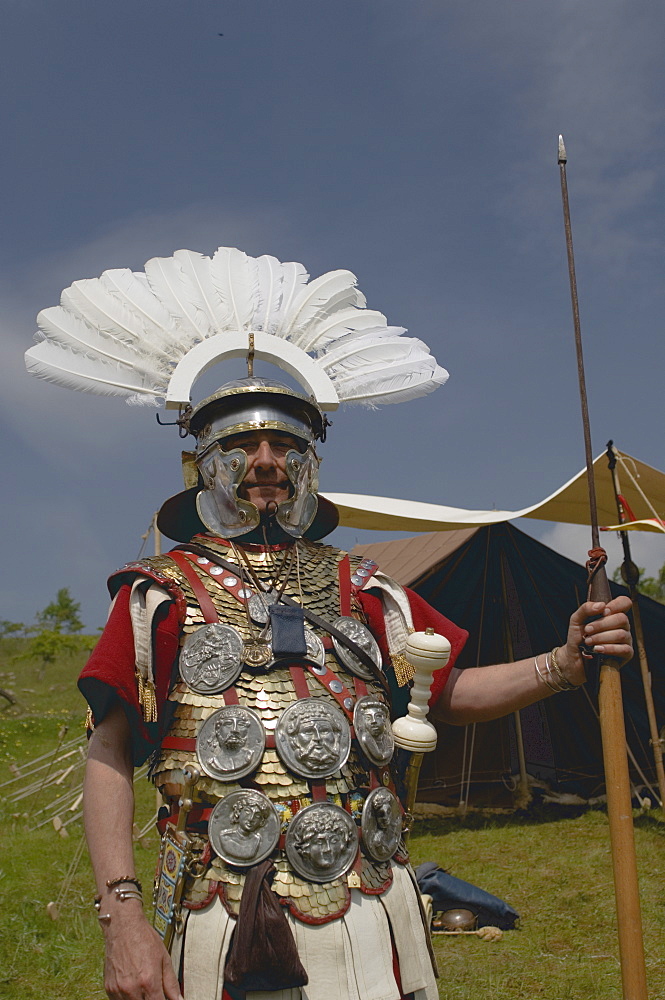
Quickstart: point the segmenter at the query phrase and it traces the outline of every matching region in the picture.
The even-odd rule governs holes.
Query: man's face
[[[240,749],[245,746],[248,737],[249,723],[246,718],[232,716],[226,717],[218,721],[215,728],[215,734],[220,747],[224,748],[229,751],[234,751]]]
[[[291,435],[278,431],[266,430],[249,432],[230,436],[224,440],[222,446],[226,452],[239,447],[247,454],[247,471],[237,493],[240,497],[253,503],[262,514],[269,504],[276,505],[288,499],[291,493],[291,484],[286,473],[286,455],[291,450],[302,451],[302,444]]]
[[[382,830],[387,830],[391,826],[392,818],[392,807],[390,801],[384,801],[382,800],[374,806],[374,814],[376,819],[377,827]]]
[[[254,832],[260,828],[264,822],[263,816],[260,807],[255,803],[246,803],[243,806],[238,817],[238,824],[242,831],[247,834]]]
[[[314,718],[302,720],[298,729],[291,740],[295,756],[300,761],[316,771],[328,766],[337,758],[339,751],[339,739],[328,718]]]
[[[331,868],[336,862],[344,846],[344,839],[339,830],[329,830],[313,834],[303,853],[315,867],[323,870]]]
[[[376,739],[383,735],[386,729],[386,718],[385,714],[380,708],[372,706],[363,709],[363,717],[365,721],[368,732]]]

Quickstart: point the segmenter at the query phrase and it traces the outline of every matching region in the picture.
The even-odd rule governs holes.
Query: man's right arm
[[[134,804],[130,730],[126,714],[117,702],[95,729],[90,739],[84,786],[84,819],[87,841],[101,903],[99,915],[110,915],[100,922],[104,931],[106,948],[105,989],[111,1000],[183,1000],[169,956],[156,932],[147,921],[140,901],[135,899],[120,900],[106,884],[107,880],[135,875],[132,835]]]

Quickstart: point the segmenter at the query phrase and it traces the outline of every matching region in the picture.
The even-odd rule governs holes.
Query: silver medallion
[[[388,788],[380,787],[370,792],[363,807],[361,825],[363,843],[367,851],[375,860],[383,862],[392,857],[400,843],[402,828],[401,810],[398,799]]]
[[[269,609],[272,604],[276,603],[277,595],[274,591],[266,592],[252,593],[247,602],[247,605],[250,616],[255,623],[263,625],[267,624],[269,617]]]
[[[369,761],[378,766],[386,766],[392,758],[394,749],[394,740],[387,706],[376,698],[369,696],[362,696],[356,703],[353,715],[353,724],[357,740],[362,751]]]
[[[278,845],[280,832],[280,821],[276,810],[268,798],[261,792],[251,789],[243,789],[231,793],[217,803],[211,814],[209,822],[209,836],[211,845],[217,855],[229,864],[240,867],[252,866],[262,861],[270,855]]]
[[[202,768],[210,776],[222,781],[236,781],[252,773],[259,765],[265,749],[265,732],[258,714],[252,709],[238,705],[228,705],[211,714],[202,725],[196,740],[196,752]]]
[[[282,712],[275,730],[275,742],[278,755],[287,768],[299,776],[311,779],[319,779],[329,777],[339,771],[348,758],[351,744],[350,730],[347,720],[337,708],[320,698],[306,698],[295,702]]]
[[[188,636],[181,650],[179,667],[181,676],[190,689],[199,694],[206,695],[220,693],[231,685],[237,678],[241,672],[243,660],[243,641],[236,629],[229,625],[218,623],[211,623],[201,627]]]
[[[336,619],[333,624],[365,652],[374,663],[377,669],[381,669],[381,654],[375,638],[366,626],[355,618],[348,616],[341,616]],[[345,645],[333,635],[332,639],[336,655],[342,664],[353,673],[363,679],[372,680],[374,674]]]
[[[358,831],[355,822],[345,810],[330,802],[313,803],[300,810],[290,822],[285,839],[285,850],[292,868],[306,880],[323,883],[332,881],[348,872],[356,859],[358,848]]]

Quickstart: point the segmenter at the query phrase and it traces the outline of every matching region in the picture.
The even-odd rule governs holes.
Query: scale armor
[[[351,903],[347,874],[327,883],[308,882],[293,871],[284,851],[280,849],[271,854],[276,870],[272,887],[295,917],[308,923],[322,923],[342,915]],[[302,599],[305,607],[331,622],[339,615],[338,565],[345,553],[331,546],[299,540],[300,593],[294,576],[286,586],[285,595]],[[245,874],[226,863],[209,850],[207,834],[194,836],[199,863],[184,889],[183,906],[189,909],[203,908],[218,893],[228,912],[238,915]],[[257,712],[267,733],[273,733],[281,712],[298,699],[288,667],[256,668],[245,666],[234,684],[239,703]],[[308,781],[289,771],[273,748],[266,748],[259,767],[251,776],[251,786],[263,792],[278,810],[284,834],[295,810],[313,802]],[[173,713],[166,737],[194,739],[204,721],[214,712],[225,705],[224,694],[204,695],[193,692],[178,675],[169,695]],[[370,763],[360,754],[355,739],[348,759],[339,772],[325,780],[327,799],[340,806],[346,803],[358,824],[365,798],[370,788]],[[168,802],[177,802],[183,783],[182,769],[189,764],[199,765],[195,751],[160,748],[152,757],[150,773],[155,784]],[[153,557],[131,567],[172,580],[184,597],[186,607],[181,642],[206,622],[189,582],[169,555]],[[233,625],[245,640],[252,638],[244,605],[194,562],[192,566],[211,599],[221,622]],[[380,862],[363,855],[356,887],[370,895],[380,894],[392,884],[391,862]],[[203,773],[192,798],[196,806],[207,809],[232,792],[250,784],[219,781]],[[268,586],[274,571],[271,552],[246,552],[258,580]],[[330,650],[326,650],[326,665],[353,694],[354,677]],[[310,695],[338,707],[334,697],[307,670],[305,676]],[[205,544],[213,553],[229,559],[229,548],[206,535]],[[385,703],[386,698],[378,682],[364,681],[368,694]],[[405,863],[409,860],[402,842],[394,860]],[[354,598],[352,606],[353,615],[364,621],[360,605]],[[350,557],[352,573],[362,560]]]

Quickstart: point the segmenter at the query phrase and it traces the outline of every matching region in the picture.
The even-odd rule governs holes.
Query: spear
[[[616,905],[622,983],[624,1000],[647,1000],[647,989],[631,800],[620,676],[617,662],[612,657],[598,656],[600,674],[599,711],[605,774]],[[586,459],[592,543],[589,566],[589,601],[608,603],[612,599],[600,547],[596,495],[576,280],[566,172],[567,156],[562,136],[559,136],[558,155],[574,329]]]

